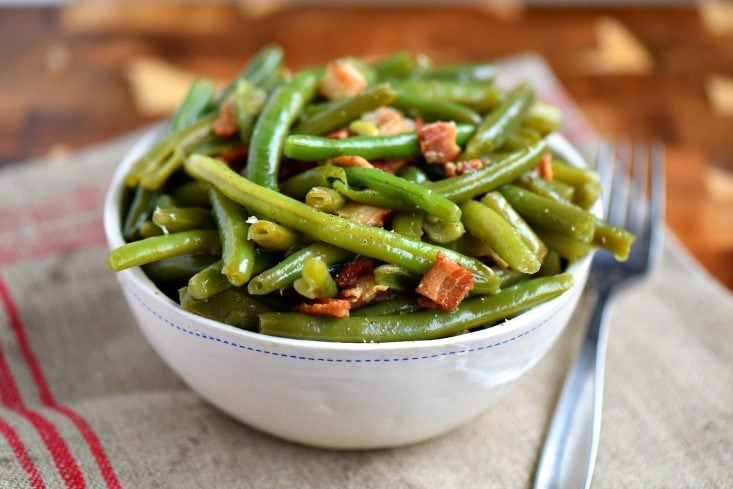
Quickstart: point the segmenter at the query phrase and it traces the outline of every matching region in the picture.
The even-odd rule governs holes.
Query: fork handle
[[[597,298],[579,355],[567,376],[551,422],[536,471],[534,485],[534,489],[560,489],[589,488],[591,481],[597,450],[600,431],[606,347],[608,331],[610,288],[602,286],[597,289]]]

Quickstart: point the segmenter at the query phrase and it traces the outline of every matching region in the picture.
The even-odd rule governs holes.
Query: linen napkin
[[[106,248],[101,223],[103,195],[116,165],[142,132],[138,132],[70,156],[65,162],[34,161],[0,170],[0,488],[46,487],[211,488],[529,488],[544,435],[566,371],[578,347],[586,310],[580,310],[554,348],[516,387],[478,419],[438,439],[405,448],[359,452],[328,451],[290,444],[253,430],[214,409],[183,384],[149,347],[126,307],[114,274],[105,267]],[[660,267],[652,277],[619,296],[613,305],[601,439],[593,487],[733,487],[733,298],[669,236]],[[541,59],[529,54],[502,61],[500,84],[523,78],[532,79],[541,97],[561,106],[567,117],[561,131],[589,157],[595,140],[591,129]]]

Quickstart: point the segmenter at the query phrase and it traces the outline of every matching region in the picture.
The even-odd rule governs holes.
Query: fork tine
[[[661,257],[664,230],[666,181],[665,176],[665,154],[663,144],[657,141],[652,145],[651,152],[650,202],[649,219],[650,242],[648,248],[647,262],[652,266],[656,265]]]
[[[650,194],[648,188],[648,179],[650,156],[648,145],[639,143],[633,148],[631,178],[629,193],[629,205],[627,221],[627,229],[634,234],[638,236],[642,234],[645,230],[641,229],[650,217],[650,207],[647,199]]]
[[[613,176],[610,185],[610,198],[607,210],[607,220],[612,224],[621,227],[625,227],[628,208],[629,182],[628,176],[631,158],[631,147],[628,140],[624,140],[619,144],[616,157],[613,161]]]
[[[604,215],[607,215],[610,199],[610,194],[609,189],[611,184],[613,172],[613,168],[614,148],[612,143],[606,140],[602,140],[599,144],[596,162],[596,170],[598,173],[601,181],[602,189],[602,204]]]

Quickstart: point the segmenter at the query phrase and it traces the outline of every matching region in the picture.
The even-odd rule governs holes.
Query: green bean
[[[466,160],[480,157],[490,153],[501,147],[506,139],[519,125],[523,117],[533,100],[533,93],[529,85],[523,83],[511,91],[498,107],[488,115],[477,129],[473,137],[469,140],[460,159]]]
[[[561,256],[555,251],[549,251],[543,260],[542,265],[536,276],[548,276],[555,275],[562,272],[563,269]]]
[[[191,253],[215,253],[219,248],[219,240],[216,230],[196,230],[146,238],[142,240],[129,243],[116,248],[109,253],[107,260],[107,266],[116,272],[124,269],[149,263],[171,257]]]
[[[305,203],[322,212],[332,213],[344,206],[346,201],[340,192],[333,189],[325,187],[314,187],[305,195]]]
[[[297,199],[302,200],[311,189],[315,187],[330,187],[333,181],[338,180],[343,182],[347,182],[346,173],[342,167],[331,165],[323,165],[309,169],[286,180],[280,186],[281,193]]]
[[[427,187],[454,202],[461,202],[491,191],[511,182],[530,169],[536,166],[547,151],[547,145],[543,141],[522,150],[511,154],[505,158],[494,162],[475,171],[427,184]]]
[[[384,342],[434,339],[449,336],[472,328],[490,325],[496,322],[513,316],[529,308],[558,296],[572,287],[573,283],[572,275],[564,273],[556,276],[530,279],[502,290],[495,294],[464,301],[456,310],[449,312],[423,311],[405,315],[393,315],[370,317],[327,318],[291,313],[265,313],[260,315],[260,331],[265,334],[292,338],[346,342]]]
[[[281,87],[270,97],[256,122],[250,143],[246,173],[247,178],[256,184],[277,189],[277,177],[282,151],[283,144],[292,124],[298,117],[306,103],[315,95],[317,83],[321,75],[321,70],[305,70],[295,75],[291,81]]]
[[[501,288],[503,289],[519,283],[528,279],[533,276],[508,268],[496,267],[494,272],[500,277],[501,283]],[[540,275],[534,275],[535,278]]]
[[[424,171],[418,167],[414,165],[406,165],[399,169],[396,174],[400,177],[406,180],[419,184],[423,184],[429,181],[428,177]]]
[[[542,262],[547,252],[547,248],[528,224],[516,211],[503,196],[499,191],[488,192],[481,200],[481,203],[491,208],[505,220],[515,229],[532,253]]]
[[[622,228],[612,225],[601,219],[596,218],[595,225],[595,232],[593,237],[592,244],[603,248],[611,252],[617,260],[624,261],[627,259],[632,245],[636,238],[633,234]]]
[[[411,74],[416,64],[415,58],[408,52],[402,51],[382,59],[372,64],[372,67],[378,80],[386,80],[392,78],[405,77]]]
[[[152,222],[145,220],[141,225],[139,229],[139,233],[140,237],[145,238],[163,235],[164,231],[159,227]]]
[[[536,229],[543,229],[561,233],[583,242],[590,243],[594,235],[595,227],[595,216],[587,211],[573,205],[561,203],[546,197],[541,196],[512,185],[505,185],[499,189],[502,194],[517,212]]]
[[[332,183],[333,188],[349,200],[370,206],[403,210],[404,211],[414,211],[418,210],[416,206],[403,198],[397,197],[392,197],[388,195],[372,189],[365,189],[359,190],[352,188],[343,182],[337,180]]]
[[[293,284],[294,289],[301,295],[309,299],[326,298],[330,298],[335,297],[338,293],[338,288],[336,283],[329,273],[328,266],[321,259],[311,256],[304,260],[301,273],[301,277],[295,280]]]
[[[233,286],[222,272],[222,268],[223,262],[219,260],[191,277],[188,282],[188,294],[193,298],[199,300],[207,299]]]
[[[409,272],[400,266],[388,264],[384,264],[374,268],[374,278],[377,284],[389,287],[390,289],[398,291],[414,291],[420,282],[420,277]]]
[[[403,200],[412,204],[417,208],[449,222],[458,222],[460,218],[460,210],[456,204],[426,187],[381,170],[356,167],[345,167],[345,171],[349,185],[364,186],[395,200]]]
[[[477,125],[481,122],[481,116],[476,112],[470,108],[454,102],[444,101],[426,98],[415,95],[408,92],[400,91],[391,105],[411,117],[419,117],[427,122],[442,120],[469,123]]]
[[[266,87],[272,84],[272,79],[278,77],[283,64],[284,54],[282,48],[276,45],[267,45],[254,55],[250,61],[231,83],[228,84],[219,94],[217,98],[217,103],[223,102],[234,89],[238,80],[245,79],[250,83],[259,87]]]
[[[247,235],[247,238],[265,249],[280,251],[286,251],[296,245],[300,240],[299,234],[277,223],[265,220],[258,220],[250,225]]]
[[[543,101],[537,100],[528,109],[524,120],[524,124],[539,131],[543,135],[558,130],[562,121],[562,112],[556,107]]]
[[[262,110],[267,99],[267,92],[244,79],[237,81],[235,88],[235,114],[239,131],[240,140],[244,145],[249,144],[252,134],[255,122],[257,118]]]
[[[496,71],[494,66],[490,64],[474,62],[475,63],[465,63],[450,65],[446,65],[429,69],[424,76],[431,79],[438,79],[451,80],[461,82],[479,82],[490,83],[494,78]]]
[[[379,316],[401,314],[407,314],[418,311],[420,308],[417,304],[417,298],[416,294],[411,294],[403,293],[394,297],[364,306],[350,311],[350,317]]]
[[[570,199],[566,198],[557,191],[557,187],[551,185],[551,183],[535,175],[525,174],[515,181],[514,183],[518,186],[541,196],[549,198],[558,202],[567,203],[571,203]],[[571,191],[575,189],[570,187]]]
[[[474,200],[469,200],[460,205],[463,212],[463,222],[468,232],[480,239],[492,248],[511,268],[523,273],[532,274],[538,271],[541,265],[540,260],[525,242],[517,230],[498,213],[491,208]]]
[[[209,79],[196,79],[191,84],[183,102],[172,117],[171,124],[171,131],[177,131],[189,126],[196,122],[201,116],[209,105],[215,92],[215,86],[213,81]]]
[[[193,180],[185,183],[173,189],[170,195],[178,202],[182,205],[187,206],[206,207],[210,205],[209,187],[201,182]]]
[[[213,214],[216,222],[222,247],[222,273],[232,285],[240,286],[247,282],[252,274],[255,261],[254,246],[247,238],[249,228],[246,222],[247,214],[243,208],[229,199],[214,187],[209,185],[209,196]]]
[[[418,136],[413,132],[406,132],[397,135],[381,136],[358,136],[339,139],[335,139],[306,135],[291,135],[285,140],[284,153],[288,158],[310,161],[322,160],[342,155],[360,156],[368,160],[387,158],[403,158],[420,157],[421,151]],[[457,124],[456,144],[462,145],[473,134],[473,127],[465,124]]]
[[[320,212],[298,201],[272,190],[257,185],[239,176],[221,162],[204,156],[193,155],[186,162],[186,170],[196,177],[213,184],[226,195],[255,213],[308,235],[314,239],[389,263],[401,265],[414,273],[426,273],[431,267],[438,252],[443,251],[446,257],[473,273],[475,282],[474,291],[478,293],[494,293],[498,287],[498,281],[491,270],[479,261],[440,247],[409,239],[387,230],[354,222],[337,216]]]
[[[520,125],[516,130],[510,133],[506,138],[500,148],[501,151],[515,151],[537,142],[543,139],[542,133],[532,128]]]
[[[399,212],[395,213],[391,220],[392,230],[401,235],[416,240],[420,240],[423,234],[423,226],[424,214],[418,211],[416,212]]]
[[[322,243],[314,243],[293,253],[273,267],[263,271],[251,279],[247,288],[250,294],[257,295],[263,295],[289,287],[300,276],[304,261],[311,257],[317,257],[329,266],[350,258],[354,253]]]
[[[562,257],[570,261],[574,261],[585,256],[596,249],[595,245],[580,241],[562,233],[549,230],[538,230],[537,232],[540,238],[549,248],[557,253]]]
[[[187,281],[194,275],[218,260],[213,255],[190,254],[186,254],[165,259],[144,265],[143,268],[147,276],[156,283],[171,283]]]
[[[558,160],[552,160],[553,179],[571,185],[576,189],[573,198],[573,202],[586,210],[601,196],[601,184],[600,179],[597,173],[589,169],[579,168]]]
[[[418,80],[424,76],[432,67],[433,63],[430,57],[424,54],[418,54],[415,58],[415,64],[411,73],[408,78],[411,80]]]
[[[152,219],[153,223],[168,232],[175,232],[214,227],[214,222],[208,209],[197,207],[171,207],[163,208],[157,207],[153,213]]]
[[[482,257],[490,257],[493,259],[497,258],[496,252],[484,242],[470,234],[466,233],[454,241],[445,244],[445,246],[458,252],[469,256]]]
[[[568,184],[554,178],[552,181],[546,182],[550,190],[556,195],[560,198],[566,201],[570,202],[574,202],[575,193],[575,189],[572,185]]]
[[[178,203],[175,198],[174,198],[169,194],[160,194],[156,200],[155,205],[156,208],[169,209],[167,208],[177,207]]]
[[[395,98],[397,94],[392,89],[389,84],[381,84],[363,91],[352,97],[335,102],[323,110],[299,123],[293,130],[294,133],[319,135],[328,133],[341,127],[358,118],[364,113],[390,104]]]
[[[189,154],[202,154],[208,156],[218,156],[224,153],[238,148],[242,148],[242,142],[236,139],[224,138],[214,135],[210,135],[199,143],[192,146],[190,148],[187,152]]]
[[[437,218],[432,215],[427,215],[423,221],[423,230],[431,241],[440,244],[447,244],[460,238],[465,232],[464,224],[460,221],[452,222]]]
[[[361,119],[353,121],[349,124],[349,130],[353,133],[358,136],[375,136],[379,135],[379,129],[376,125],[371,122],[366,121]]]
[[[179,302],[183,308],[198,315],[236,327],[249,330],[256,331],[258,327],[258,315],[273,311],[270,307],[263,305],[247,295],[242,289],[232,288],[204,300],[198,300],[192,297],[185,286],[179,292]]]
[[[428,99],[458,103],[480,112],[492,109],[498,105],[501,99],[501,93],[496,87],[482,82],[472,82],[468,83],[446,80],[395,80],[390,83],[399,93],[406,93]]]
[[[149,216],[152,205],[157,197],[157,193],[140,187],[136,187],[132,200],[127,212],[123,226],[123,236],[127,241],[131,241],[137,237],[141,225]]]

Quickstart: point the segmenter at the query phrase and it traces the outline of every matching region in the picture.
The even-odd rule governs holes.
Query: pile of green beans
[[[121,231],[127,243],[109,252],[107,266],[116,271],[137,266],[186,310],[237,327],[276,336],[343,342],[380,342],[434,339],[487,327],[560,295],[573,286],[572,276],[564,272],[567,264],[603,247],[623,261],[635,237],[588,212],[602,191],[597,173],[551,158],[543,137],[559,128],[560,110],[536,98],[529,82],[506,91],[493,85],[494,66],[482,62],[434,66],[427,57],[400,52],[370,64],[355,57],[289,74],[284,68],[283,49],[270,45],[258,52],[232,82],[217,93],[211,80],[196,79],[162,138],[133,165],[123,182],[127,189]],[[472,275],[474,282],[466,298],[452,311],[426,310],[415,290],[440,254]],[[456,136],[444,144],[461,150],[455,161],[429,164],[423,154],[431,148],[419,126],[436,121],[453,123]],[[322,89],[337,67],[346,65],[363,80],[357,93],[335,101],[324,98],[348,92]],[[238,131],[233,136],[217,134],[215,120],[224,109],[236,120]],[[325,317],[311,311],[335,303],[347,308],[348,317]],[[387,132],[378,120],[387,107],[390,117],[402,118],[399,133]],[[366,266],[361,276],[349,277],[352,266]],[[238,161],[231,154],[247,155]]]

